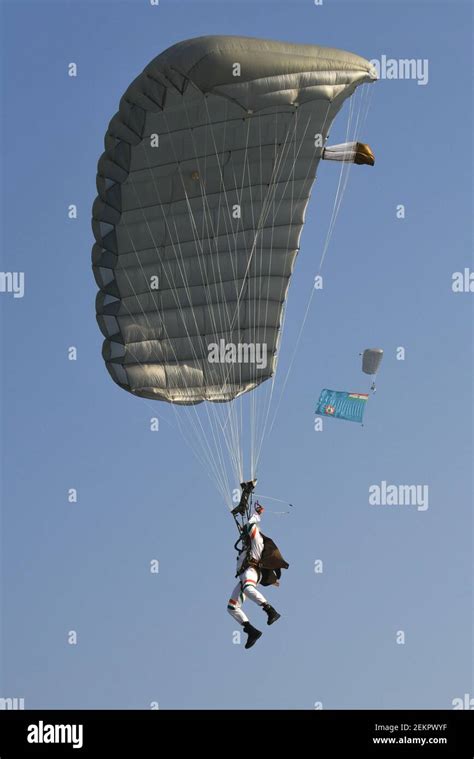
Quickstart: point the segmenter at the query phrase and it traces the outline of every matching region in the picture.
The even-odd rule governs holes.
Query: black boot
[[[267,624],[270,625],[277,621],[281,615],[268,603],[264,603],[262,607],[268,617]]]
[[[245,647],[247,649],[251,648],[262,635],[262,632],[253,627],[250,622],[246,621],[243,626],[244,631],[247,633],[248,637]]]

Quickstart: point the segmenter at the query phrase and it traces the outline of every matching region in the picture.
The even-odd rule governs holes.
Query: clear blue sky
[[[0,696],[23,697],[27,708],[147,708],[155,700],[164,708],[310,708],[320,700],[326,708],[450,708],[452,700],[472,690],[472,295],[451,293],[451,273],[471,265],[471,10],[469,2],[326,2],[319,8],[309,2],[161,2],[157,9],[144,2],[26,3],[2,3],[3,220],[2,269],[26,272],[25,298],[2,295],[2,666]],[[184,444],[169,409],[155,408],[163,422],[158,434],[149,433],[150,406],[115,387],[104,368],[94,306],[96,287],[90,267],[90,213],[104,132],[125,88],[152,58],[176,41],[204,34],[238,34],[333,46],[371,58],[428,58],[429,84],[382,80],[375,84],[364,136],[378,157],[374,169],[354,168],[324,270],[326,290],[315,299],[275,428],[267,443],[259,474],[262,492],[291,500],[297,506],[290,517],[266,516],[265,526],[291,564],[281,588],[268,594],[283,617],[249,653],[231,641],[236,626],[225,610],[234,581],[234,526],[213,487]],[[320,167],[291,288],[284,350],[290,350],[325,236],[338,168],[327,163]],[[321,387],[365,389],[357,353],[372,344],[386,349],[376,397],[370,403],[364,427],[328,421],[322,434],[313,431],[313,408]],[[430,509],[370,507],[368,486],[381,482],[429,485]],[[76,80],[65,74],[70,60],[80,67]],[[77,221],[65,217],[70,202],[78,205]],[[406,204],[406,220],[394,216],[397,203]],[[67,490],[78,488],[78,504],[67,502]],[[259,609],[248,604],[252,621],[262,623]],[[68,346],[77,346],[78,361],[67,361]],[[67,645],[68,630],[77,630],[77,646]],[[151,576],[148,563],[160,560],[160,574]],[[330,137],[343,136],[345,114]],[[406,348],[405,362],[395,360],[397,346]],[[324,574],[313,573],[317,559],[324,560]],[[406,632],[405,646],[395,643],[398,630]]]

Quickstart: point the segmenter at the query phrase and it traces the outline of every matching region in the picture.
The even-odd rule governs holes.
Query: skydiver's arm
[[[254,508],[252,513],[248,521],[244,525],[244,530],[245,534],[249,535],[251,539],[254,538],[259,524],[261,520],[261,516]]]

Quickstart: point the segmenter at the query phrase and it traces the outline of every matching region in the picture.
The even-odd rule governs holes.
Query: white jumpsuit
[[[242,604],[246,597],[261,606],[267,602],[265,598],[257,588],[259,573],[254,567],[249,567],[243,573],[239,574],[239,580],[233,591],[228,603],[227,609],[233,618],[242,625],[249,620],[242,610]],[[250,555],[252,559],[260,560],[263,550],[264,544],[258,525],[262,519],[255,511],[251,516],[249,520],[244,526],[244,533],[248,535],[250,540]],[[238,573],[243,564],[247,554],[247,550],[245,549],[240,551],[237,560],[237,571]]]

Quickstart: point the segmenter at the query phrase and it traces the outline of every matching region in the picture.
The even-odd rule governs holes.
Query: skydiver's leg
[[[242,584],[242,588],[245,596],[253,601],[258,605],[262,607],[267,616],[267,624],[270,625],[277,621],[281,615],[267,602],[265,598],[258,590],[256,586],[258,581],[258,572],[253,568],[248,568],[243,575]]]
[[[247,595],[243,593],[241,581],[235,587],[228,604],[228,611],[234,619],[242,625],[243,629],[247,635],[247,640],[245,646],[246,649],[250,649],[262,635],[262,632],[253,627],[244,613],[241,608],[243,602],[246,596]]]
[[[261,594],[257,588],[258,578],[258,573],[256,569],[250,566],[242,575],[242,588],[244,595],[258,605],[262,606],[267,603],[266,598]]]
[[[227,609],[229,613],[240,625],[244,625],[249,620],[241,608],[244,600],[244,596],[242,590],[241,583],[238,582],[233,591],[228,603]]]

